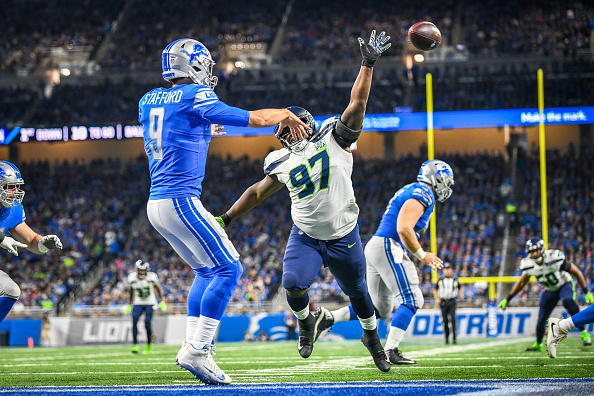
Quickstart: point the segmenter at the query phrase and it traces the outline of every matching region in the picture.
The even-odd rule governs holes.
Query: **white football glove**
[[[18,256],[18,253],[17,248],[20,247],[20,248],[24,248],[28,247],[28,245],[20,242],[12,238],[11,237],[5,236],[3,240],[0,243],[0,247],[1,247],[16,256]]]
[[[38,247],[39,251],[43,254],[52,249],[62,249],[62,244],[58,236],[54,235],[45,235],[38,243]]]

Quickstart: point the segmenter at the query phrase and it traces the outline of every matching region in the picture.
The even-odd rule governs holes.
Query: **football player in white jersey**
[[[144,353],[149,354],[152,350],[152,328],[153,306],[157,305],[156,294],[159,300],[158,305],[162,312],[166,312],[167,308],[159,282],[157,274],[150,271],[150,264],[139,259],[135,264],[135,271],[129,274],[128,279],[129,289],[129,303],[124,309],[124,313],[129,314],[132,310],[133,328],[133,342],[132,353],[138,353],[139,349],[138,344],[138,322],[142,313],[145,313],[145,326],[147,338],[147,344]]]
[[[365,260],[357,223],[359,209],[356,203],[351,179],[353,163],[351,147],[360,136],[372,79],[373,65],[383,52],[390,47],[389,38],[383,31],[377,38],[373,30],[369,44],[358,38],[363,59],[360,70],[351,92],[350,103],[340,117],[331,117],[306,139],[293,140],[285,123],[281,122],[278,127],[281,132],[277,135],[284,147],[269,154],[264,161],[265,178],[247,189],[228,211],[217,219],[223,227],[233,220],[244,214],[284,186],[288,188],[292,203],[291,212],[294,224],[289,237],[283,262],[283,274],[282,283],[287,292],[287,298],[289,305],[299,320],[299,334],[298,349],[301,356],[307,358],[312,352],[317,320],[309,310],[309,297],[307,291],[323,264],[328,267],[351,302],[364,330],[362,341],[371,354],[377,367],[385,372],[391,369],[377,332],[374,310],[365,279]],[[315,131],[315,123],[309,111],[299,107],[289,107],[292,111]]]
[[[540,238],[531,238],[526,242],[525,251],[528,257],[522,258],[520,268],[523,274],[513,287],[508,297],[502,300],[498,306],[504,310],[511,299],[523,289],[531,276],[535,276],[537,280],[545,289],[541,296],[539,305],[540,309],[536,329],[536,342],[525,351],[543,351],[542,343],[547,321],[553,310],[560,300],[565,308],[572,316],[579,313],[580,309],[575,301],[575,286],[572,275],[577,278],[585,296],[586,302],[590,304],[594,303],[594,297],[587,287],[583,274],[576,266],[567,260],[563,252],[553,249],[544,250],[544,241]],[[592,344],[591,338],[583,325],[580,328],[582,341],[585,346]]]

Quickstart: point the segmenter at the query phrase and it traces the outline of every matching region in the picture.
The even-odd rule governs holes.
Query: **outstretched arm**
[[[375,31],[373,29],[369,42],[366,45],[363,39],[359,38],[359,42],[362,55],[362,65],[356,80],[351,91],[351,95],[349,104],[341,116],[342,123],[349,128],[355,130],[360,130],[362,126],[371,85],[374,64],[384,51],[386,51],[392,44],[388,42],[391,36],[385,36],[385,32],[381,32],[376,40]]]
[[[216,218],[222,226],[229,224],[229,222],[242,216],[260,203],[265,199],[276,192],[285,185],[276,179],[276,177],[267,175],[265,178],[249,187],[227,212],[221,216]]]
[[[8,231],[13,235],[16,240],[27,245],[27,249],[32,252],[38,254],[44,254],[53,249],[62,249],[62,244],[59,238],[55,235],[50,235],[42,236],[33,231],[24,221]]]

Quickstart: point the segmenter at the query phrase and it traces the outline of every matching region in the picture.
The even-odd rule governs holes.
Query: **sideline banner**
[[[458,339],[493,337],[530,337],[534,335],[538,314],[538,307],[509,308],[505,311],[491,309],[488,316],[487,309],[465,308],[457,310],[457,329]],[[95,318],[58,318],[51,318],[51,346],[75,345],[132,344],[132,322],[130,318],[99,317]],[[242,341],[246,335],[257,337],[263,330],[271,341],[287,340],[288,333],[283,314],[261,314],[223,316],[215,340],[219,342],[235,342]],[[440,309],[422,309],[414,316],[404,339],[443,339],[443,327]],[[185,339],[186,315],[159,315],[153,319],[153,331],[159,344],[178,345]],[[330,331],[321,335],[320,340],[354,340],[362,337],[362,330],[358,321],[336,323]],[[378,332],[381,338],[386,338],[390,325],[390,318],[379,323]],[[146,337],[143,320],[139,324],[139,342],[144,344]],[[553,317],[567,316],[566,310],[558,306],[553,313]],[[594,331],[594,323],[587,326],[589,332]]]

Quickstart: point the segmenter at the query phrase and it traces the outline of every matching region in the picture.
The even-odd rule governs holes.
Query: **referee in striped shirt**
[[[459,293],[459,285],[457,279],[452,276],[452,269],[450,263],[446,262],[443,268],[443,276],[439,279],[434,292],[436,303],[440,306],[442,314],[443,324],[445,339],[445,343],[449,345],[449,339],[450,329],[449,325],[451,320],[452,336],[453,344],[456,344],[456,299]]]

